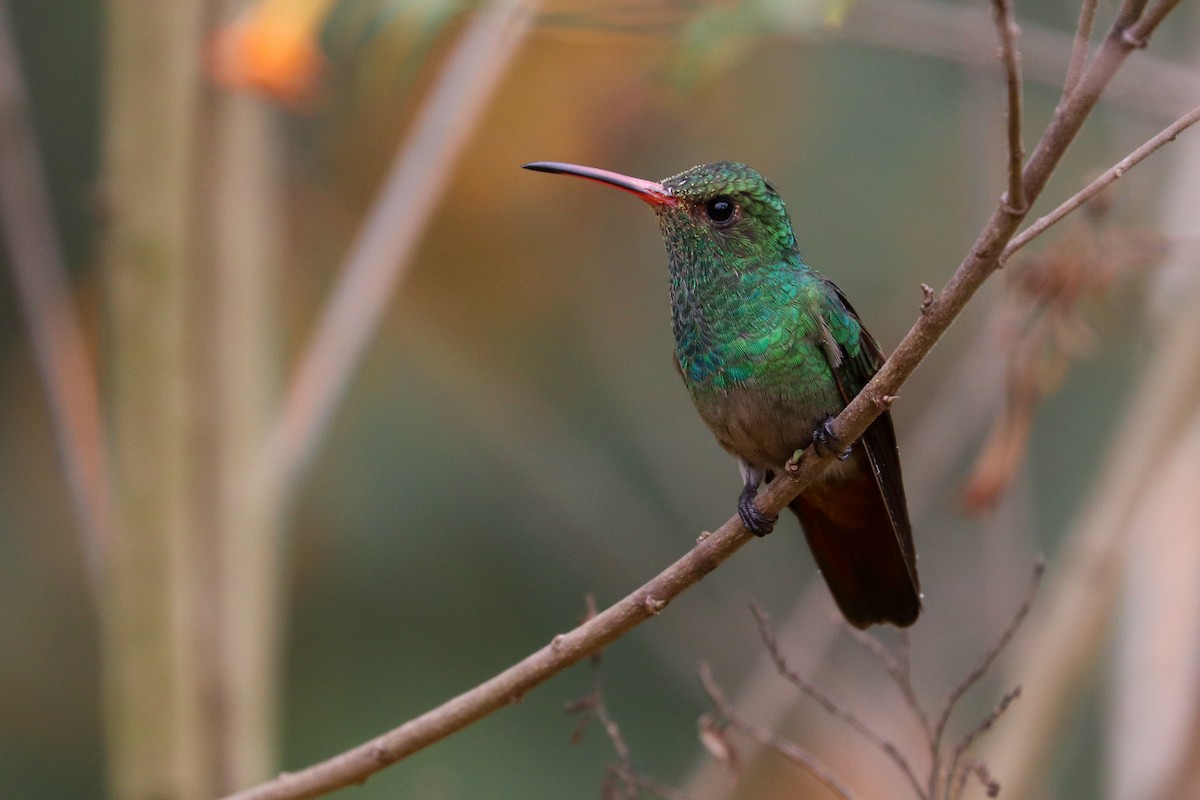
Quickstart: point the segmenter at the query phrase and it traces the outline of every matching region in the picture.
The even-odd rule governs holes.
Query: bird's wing
[[[875,479],[882,494],[915,590],[919,587],[915,561],[915,551],[902,478],[901,467],[893,424],[889,412],[885,410],[868,428],[861,440],[870,462]],[[885,361],[885,357],[873,336],[862,326],[857,313],[841,291],[831,282],[826,281],[832,292],[843,308],[830,307],[826,311],[826,315],[849,314],[858,328],[857,349],[840,337],[841,356],[840,363],[830,365],[845,403],[849,403],[875,374]]]

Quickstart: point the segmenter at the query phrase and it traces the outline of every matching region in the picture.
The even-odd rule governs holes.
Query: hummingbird
[[[698,412],[721,446],[736,458],[743,483],[737,506],[743,526],[758,537],[770,533],[778,519],[753,505],[759,487],[783,471],[796,451],[812,446],[821,455],[838,454],[820,476],[790,503],[834,600],[849,623],[861,629],[882,622],[905,628],[916,621],[922,607],[915,553],[893,424],[886,409],[858,440],[847,446],[835,437],[830,423],[883,365],[884,354],[840,289],[801,260],[789,214],[777,190],[755,170],[741,163],[723,161],[694,167],[659,183],[597,168],[559,162],[535,162],[523,165],[529,170],[578,176],[630,192],[649,204],[656,214],[667,251],[676,366]]]

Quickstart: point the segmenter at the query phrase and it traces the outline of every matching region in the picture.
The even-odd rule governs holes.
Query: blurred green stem
[[[106,384],[111,414],[114,523],[102,600],[102,640],[110,793],[115,800],[198,800],[211,795],[198,688],[194,626],[195,558],[190,549],[197,526],[189,482],[193,471],[188,375],[189,282],[188,277],[194,138],[196,129],[202,4],[197,0],[115,0],[109,4],[104,142]]]

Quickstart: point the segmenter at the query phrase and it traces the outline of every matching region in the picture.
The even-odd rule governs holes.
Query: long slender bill
[[[637,178],[598,168],[559,162],[550,162],[534,162],[523,165],[525,169],[555,174],[568,174],[592,180],[625,190],[654,205],[674,205],[679,201],[661,183]]]

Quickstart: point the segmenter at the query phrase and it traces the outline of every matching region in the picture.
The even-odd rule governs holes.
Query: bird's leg
[[[758,469],[739,459],[739,467],[741,471],[744,483],[743,489],[739,496],[738,503],[738,512],[744,526],[755,535],[761,537],[771,533],[778,518],[777,515],[765,513],[759,510],[753,503],[764,474]]]
[[[817,454],[823,457],[833,454],[841,461],[845,461],[851,456],[851,447],[844,444],[834,433],[832,427],[834,417],[827,415],[812,435],[812,447]]]

